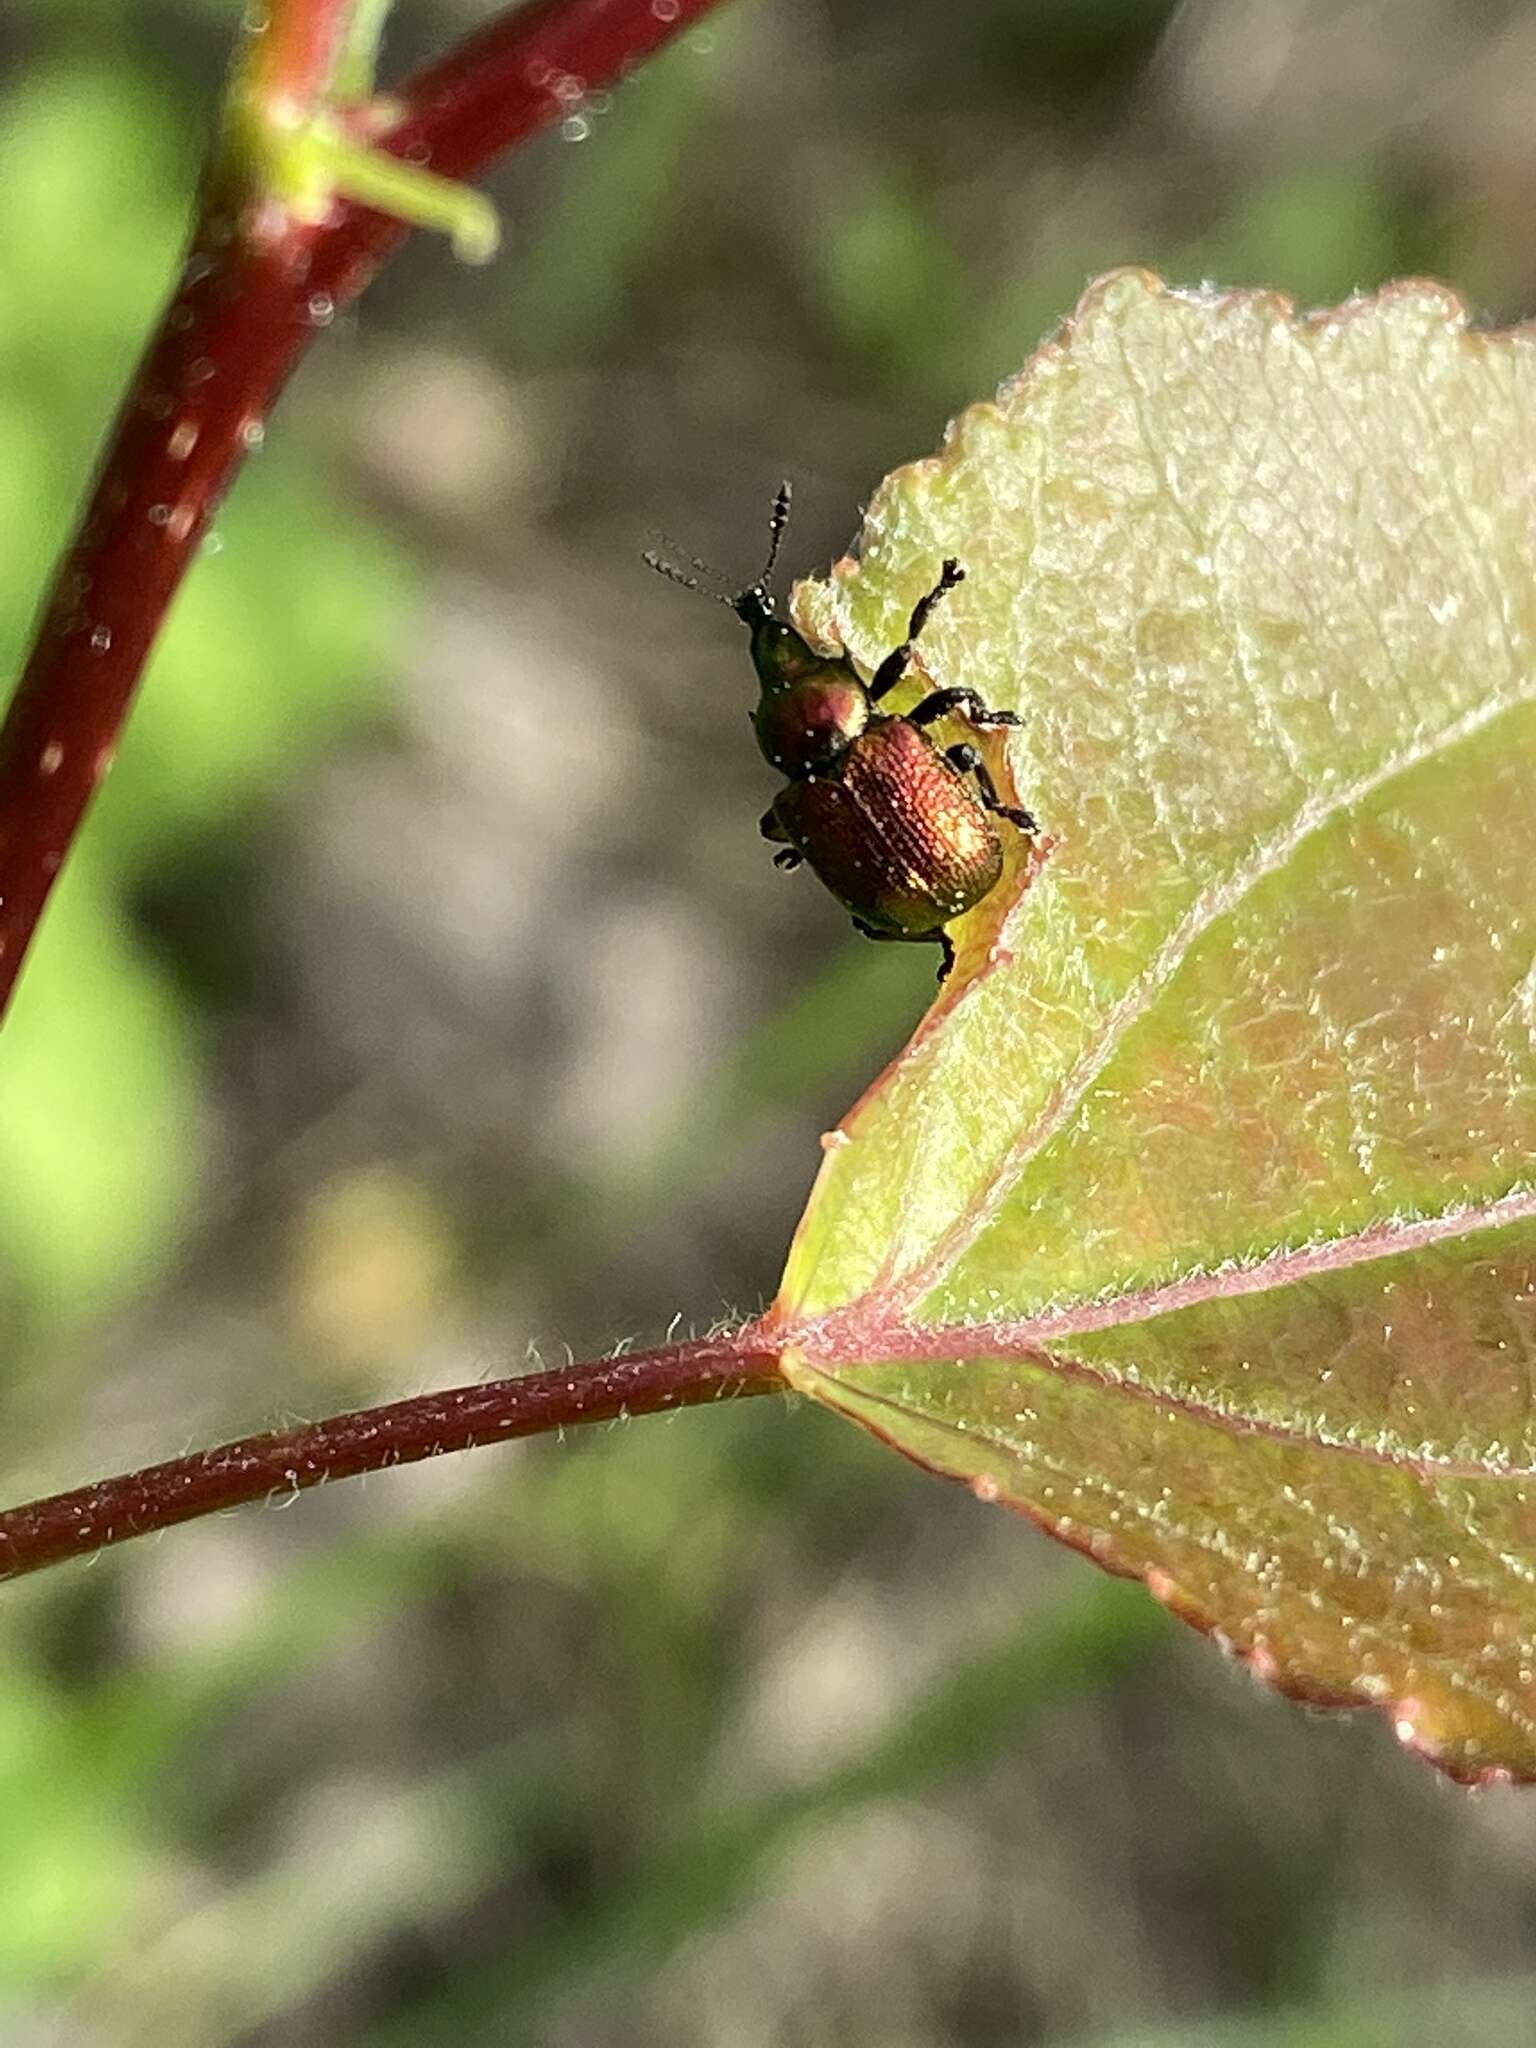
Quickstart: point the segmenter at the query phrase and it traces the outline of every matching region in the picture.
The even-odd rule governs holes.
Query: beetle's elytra
[[[775,614],[769,583],[789,515],[790,485],[785,482],[774,501],[767,560],[757,581],[733,597],[712,591],[748,625],[761,696],[752,717],[761,750],[788,780],[759,825],[764,836],[780,845],[775,863],[789,869],[807,862],[865,935],[879,940],[933,942],[942,948],[941,981],[954,961],[945,924],[982,901],[1000,879],[1004,852],[994,819],[1003,819],[1025,833],[1038,829],[1030,813],[1003,803],[977,750],[966,743],[939,749],[926,728],[959,711],[977,728],[1021,725],[1014,713],[990,709],[974,690],[961,686],[933,691],[904,716],[883,715],[874,708],[906,676],[915,643],[937,603],[965,576],[955,559],[945,560],[937,584],[915,605],[904,641],[889,653],[866,685],[847,656],[822,656]],[[652,552],[644,559],[659,572],[694,590],[705,586]]]

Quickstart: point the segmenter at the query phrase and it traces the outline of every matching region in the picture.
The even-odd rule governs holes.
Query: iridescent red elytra
[[[776,614],[768,585],[790,511],[790,485],[785,482],[774,501],[767,561],[757,581],[733,597],[712,591],[748,625],[761,694],[752,718],[766,760],[789,779],[759,824],[764,836],[782,846],[775,863],[788,869],[806,862],[851,915],[857,929],[875,940],[933,942],[942,947],[941,982],[954,961],[945,925],[984,899],[1001,877],[1004,850],[993,819],[1002,818],[1024,833],[1038,829],[1030,813],[1003,803],[977,749],[963,742],[940,750],[925,728],[960,711],[976,728],[1019,726],[1016,714],[990,709],[973,689],[962,686],[935,690],[903,716],[882,715],[873,708],[905,677],[915,644],[934,608],[965,576],[955,559],[944,560],[938,582],[913,608],[905,640],[886,656],[867,685],[846,656],[821,655]],[[705,586],[652,552],[644,557],[654,569],[693,590]]]

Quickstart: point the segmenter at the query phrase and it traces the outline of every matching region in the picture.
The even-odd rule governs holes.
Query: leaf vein
[[[1131,1031],[1174,978],[1196,943],[1264,880],[1281,870],[1312,836],[1401,777],[1480,732],[1513,709],[1536,702],[1535,677],[1524,686],[1466,710],[1442,728],[1392,754],[1369,771],[1305,801],[1283,830],[1258,843],[1249,856],[1220,880],[1204,889],[1128,989],[1108,1010],[1097,1035],[1033,1120],[1003,1155],[995,1172],[940,1238],[929,1258],[893,1286],[898,1305],[909,1308],[937,1285],[995,1218],[1027,1164],[1060,1133]],[[1016,914],[1029,913],[1027,894]]]

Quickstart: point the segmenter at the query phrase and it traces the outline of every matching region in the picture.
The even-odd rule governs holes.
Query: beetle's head
[[[731,599],[732,607],[751,633],[751,657],[765,696],[788,689],[825,663],[794,628],[776,616],[772,595],[761,580]]]

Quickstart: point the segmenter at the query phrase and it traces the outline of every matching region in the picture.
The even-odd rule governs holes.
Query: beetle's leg
[[[915,606],[909,621],[907,639],[909,643],[919,638],[932,612],[945,595],[965,579],[966,572],[957,559],[952,557],[943,559],[939,581]]]
[[[770,806],[759,821],[759,831],[764,838],[780,846],[781,850],[774,855],[774,866],[787,871],[793,870],[802,864],[803,856],[790,842],[789,835],[777,817],[775,806]]]
[[[1028,811],[1002,803],[991,775],[975,748],[967,744],[959,744],[946,749],[945,757],[960,773],[973,773],[986,811],[1011,821],[1020,831],[1032,833],[1038,829],[1037,821]]]
[[[877,942],[892,943],[936,943],[942,948],[942,959],[937,979],[941,983],[946,979],[954,963],[954,949],[947,933],[942,928],[930,932],[910,933],[896,933],[877,929],[853,915],[852,921],[856,930],[862,935]]]
[[[965,572],[956,559],[947,557],[942,565],[939,581],[916,605],[910,617],[906,639],[882,660],[868,688],[868,696],[871,703],[877,702],[899,683],[909,666],[914,645],[935,607],[948,592],[964,579]]]
[[[909,722],[922,728],[943,717],[963,708],[971,724],[977,727],[1023,727],[1025,720],[1013,712],[989,708],[974,689],[961,686],[934,691],[905,716]]]

